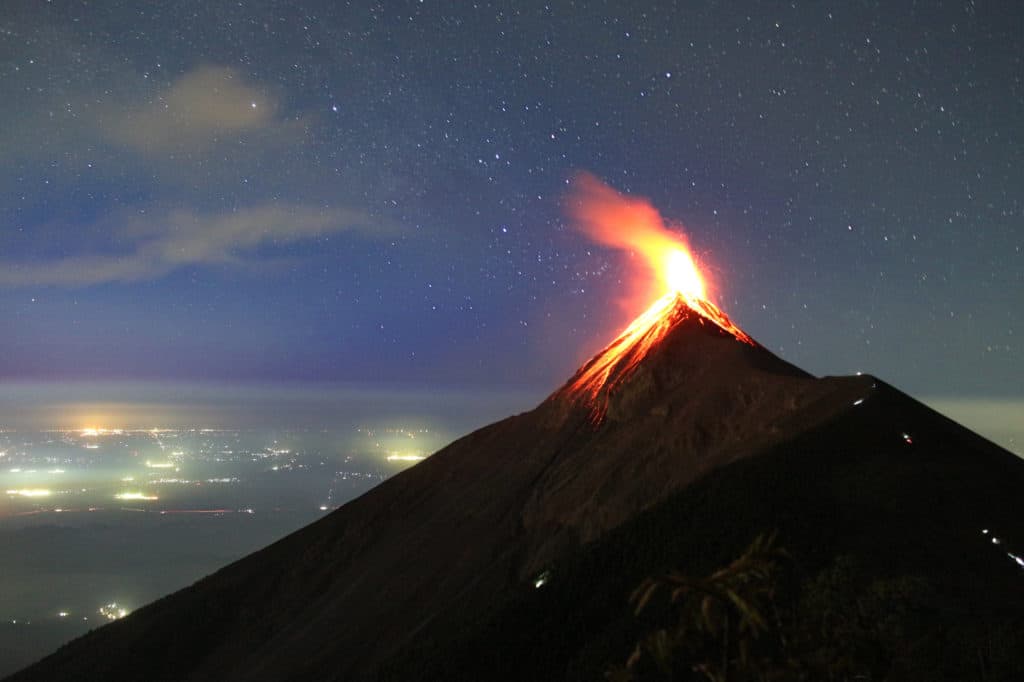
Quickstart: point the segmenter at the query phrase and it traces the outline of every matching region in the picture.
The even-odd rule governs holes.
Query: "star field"
[[[870,371],[917,395],[1019,397],[1024,380],[1024,130],[1023,18],[1015,3],[652,3],[598,2],[443,2],[9,3],[0,22],[0,188],[0,376],[7,379],[161,379],[555,386],[639,311],[622,307],[626,259],[570,230],[564,204],[574,172],[588,171],[623,192],[647,198],[686,232],[712,284],[713,297],[743,329],[784,358],[819,375]]]

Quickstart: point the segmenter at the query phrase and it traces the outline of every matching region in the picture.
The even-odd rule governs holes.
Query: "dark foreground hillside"
[[[526,584],[508,604],[490,617],[466,623],[457,637],[425,635],[417,648],[390,662],[382,680],[513,680],[536,679],[597,680],[615,664],[623,664],[651,621],[635,617],[626,597],[646,577],[677,568],[699,576],[727,564],[758,534],[773,529],[790,556],[778,584],[779,628],[789,639],[786,654],[796,661],[787,679],[1024,680],[1024,567],[1008,554],[1024,555],[1024,467],[1017,458],[880,382],[871,400],[791,442],[720,469],[551,568],[549,581],[539,589]]]

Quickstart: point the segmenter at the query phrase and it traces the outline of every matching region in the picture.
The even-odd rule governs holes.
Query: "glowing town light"
[[[119,605],[115,601],[102,606],[98,609],[98,613],[109,620],[113,621],[127,616],[130,612],[129,610]]]
[[[42,488],[29,488],[27,489],[10,489],[6,490],[6,494],[13,496],[17,496],[30,498],[47,497],[53,493],[50,489]]]
[[[115,495],[115,499],[126,501],[154,501],[159,499],[159,497],[154,495],[148,495],[145,493],[132,491],[134,492],[122,492]]]
[[[145,464],[146,468],[163,469],[167,469],[174,468],[175,464],[172,462],[154,462],[146,459]]]
[[[395,453],[387,456],[387,461],[420,461],[426,458],[425,456],[413,454],[403,454]]]

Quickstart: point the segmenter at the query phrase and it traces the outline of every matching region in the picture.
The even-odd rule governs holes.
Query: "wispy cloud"
[[[337,179],[353,179],[337,162],[327,171],[316,163],[296,163],[309,149],[312,131],[322,120],[315,110],[292,108],[286,91],[280,84],[258,81],[230,67],[214,64],[200,65],[157,84],[157,75],[140,73],[100,52],[88,58],[91,63],[104,65],[90,71],[92,80],[69,81],[63,89],[33,89],[28,74],[14,73],[9,89],[20,93],[15,102],[0,102],[0,185],[23,183],[29,178],[44,178],[43,187],[70,187],[85,180],[94,184],[110,183],[137,188],[156,197],[193,201],[239,192],[241,177],[258,178],[261,191],[278,195],[339,199]],[[82,68],[58,61],[53,67],[55,74],[78,73]],[[0,209],[15,205],[13,192],[0,197]],[[264,172],[287,165],[288,173]],[[360,196],[363,187],[350,192],[349,199]]]
[[[369,236],[394,232],[379,213],[358,208],[381,204],[368,199],[375,189],[338,159],[328,169],[310,157],[308,128],[319,121],[316,113],[291,107],[286,89],[276,84],[261,82],[225,65],[203,64],[156,83],[157,75],[133,70],[100,51],[87,57],[95,65],[92,82],[72,82],[60,93],[28,88],[29,80],[11,86],[26,95],[17,107],[0,108],[0,185],[27,186],[34,179],[35,195],[0,194],[0,212],[20,212],[24,203],[45,195],[51,206],[40,222],[0,223],[0,290],[32,286],[83,287],[106,283],[153,280],[189,266],[261,268],[295,254],[294,246],[330,234],[354,230]],[[80,69],[59,61],[52,67],[63,73],[77,73]],[[96,193],[73,192],[84,183]],[[122,203],[120,196],[133,196],[132,203]],[[32,230],[33,240],[24,239],[25,229]],[[234,203],[236,210],[219,209]]]
[[[78,287],[110,282],[127,282],[154,279],[186,266],[227,264],[256,265],[262,262],[254,255],[257,249],[267,246],[286,246],[334,233],[355,230],[368,233],[378,233],[390,229],[383,223],[358,210],[339,208],[317,208],[299,205],[268,204],[223,213],[199,213],[184,209],[139,213],[119,226],[122,244],[119,249],[108,248],[96,253],[83,253],[54,259],[0,262],[0,286],[11,287],[48,285]]]
[[[234,69],[215,66],[202,66],[184,74],[166,88],[155,93],[145,104],[107,111],[96,119],[96,124],[107,138],[144,153],[161,153],[174,150],[202,150],[240,134],[272,130],[282,135],[295,131],[295,126],[277,116],[280,106],[278,99],[266,89],[249,82]]]

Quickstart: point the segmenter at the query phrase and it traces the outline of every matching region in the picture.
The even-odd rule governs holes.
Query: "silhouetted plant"
[[[785,551],[776,546],[776,534],[758,536],[736,560],[706,577],[693,577],[674,571],[657,578],[648,578],[632,593],[631,600],[637,617],[652,605],[658,593],[667,592],[670,625],[653,630],[640,640],[625,665],[610,670],[606,676],[614,682],[655,679],[674,680],[706,679],[714,682],[780,679],[789,666],[784,656],[785,645],[774,601],[780,559],[786,556]]]

